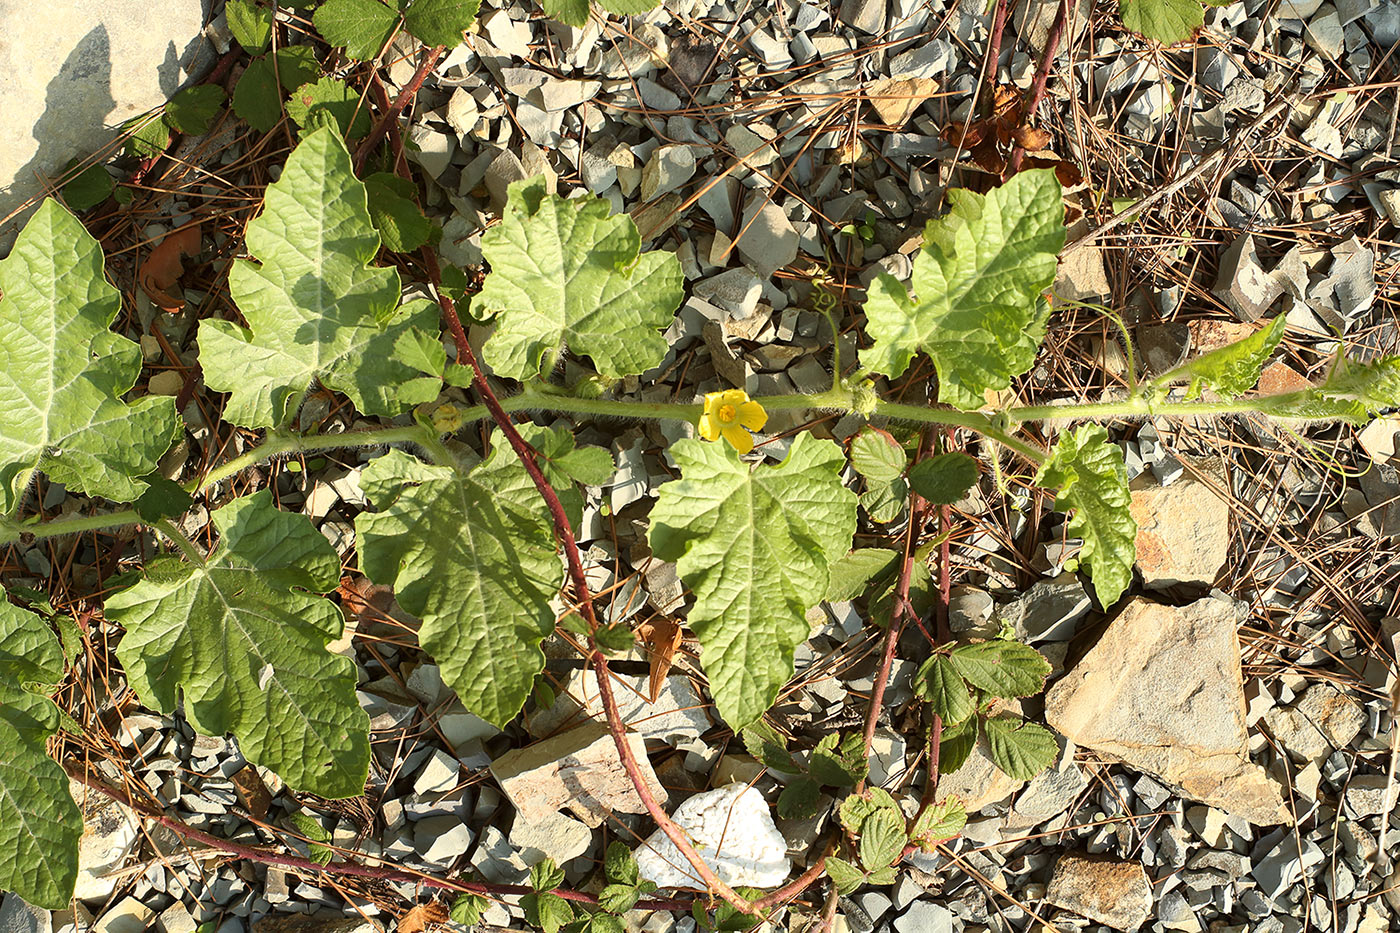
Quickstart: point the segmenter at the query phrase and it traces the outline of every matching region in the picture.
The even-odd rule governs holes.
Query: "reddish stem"
[[[1027,120],[1033,118],[1046,93],[1048,78],[1067,20],[1071,0],[1060,0],[1059,8],[1046,39],[1041,59],[1034,76],[1029,103],[1024,111]],[[1015,175],[1019,170],[1026,152],[1022,146],[1016,144],[1008,165],[1008,176]]]
[[[442,890],[485,895],[521,895],[533,893],[533,888],[526,886],[449,880],[412,872],[351,862],[323,864],[303,857],[275,852],[230,841],[194,828],[134,799],[123,790],[109,786],[73,763],[67,763],[64,769],[73,779],[129,808],[144,818],[154,821],[190,841],[221,850],[232,856],[268,865],[285,867],[304,871],[364,878],[385,881],[406,882]],[[672,899],[656,898],[637,902],[636,909],[651,910],[687,910],[691,902]],[[560,887],[551,892],[566,900],[591,905],[598,905],[597,896]]]
[[[544,500],[552,518],[556,536],[564,552],[579,608],[592,633],[599,627],[574,535],[560,499],[538,466],[533,448],[521,437],[490,387],[465,333],[452,301],[440,289],[440,271],[433,251],[425,247],[421,254],[458,351],[459,359],[464,359],[473,370],[473,384],[502,433],[521,461]],[[682,829],[670,819],[652,795],[629,744],[613,693],[606,661],[591,634],[589,640],[590,660],[599,681],[600,699],[623,767],[649,814],[687,860],[700,878],[715,892],[744,913],[754,914],[754,906],[720,879],[690,843]]]
[[[422,84],[436,65],[445,50],[445,46],[435,46],[427,51],[414,74],[356,151],[354,158],[354,166],[357,173],[361,171],[365,161],[372,150],[384,137],[399,115],[415,97]]]
[[[1009,12],[1010,0],[997,0],[989,36],[988,57],[984,79],[985,91],[981,107],[984,116],[991,116],[995,107],[998,65],[1005,27]]]

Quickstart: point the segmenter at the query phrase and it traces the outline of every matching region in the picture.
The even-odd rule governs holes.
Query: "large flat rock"
[[[1227,599],[1205,598],[1184,607],[1172,607],[1137,598],[1112,622],[1098,643],[1046,695],[1046,716],[1049,724],[1074,742],[1149,773],[1178,788],[1183,796],[1206,803],[1263,826],[1288,821],[1280,786],[1248,759],[1245,701],[1239,652],[1236,605]]]
[[[102,150],[116,138],[120,123],[159,106],[190,77],[212,64],[212,49],[202,33],[207,5],[197,0],[152,3],[147,0],[58,0],[38,6],[26,0],[0,0],[0,73],[3,77],[4,117],[0,129],[0,256],[7,254],[29,211],[4,219],[44,190],[41,178],[56,176],[72,157],[84,158]]]

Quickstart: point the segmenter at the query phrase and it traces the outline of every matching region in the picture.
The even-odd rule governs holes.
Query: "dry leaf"
[[[174,313],[180,311],[185,305],[183,298],[171,295],[168,291],[177,281],[184,271],[183,257],[197,255],[201,249],[201,231],[198,223],[167,234],[151,252],[141,266],[138,275],[140,285],[156,306],[168,312]]]
[[[399,919],[396,929],[398,933],[421,933],[433,925],[445,923],[449,920],[449,911],[446,905],[437,902],[427,904],[417,905],[411,909]]]
[[[673,665],[675,655],[682,641],[681,626],[674,620],[663,618],[654,621],[642,622],[637,629],[637,633],[644,645],[650,662],[649,702],[655,702]]]

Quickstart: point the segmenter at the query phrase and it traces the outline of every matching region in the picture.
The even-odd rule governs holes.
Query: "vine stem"
[[[736,892],[716,874],[691,844],[685,833],[663,810],[652,794],[631,749],[612,689],[606,660],[598,647],[595,634],[599,626],[576,541],[562,503],[538,465],[533,448],[522,438],[491,388],[471,346],[450,298],[442,291],[439,266],[432,249],[424,248],[421,254],[458,351],[458,359],[465,359],[473,371],[473,384],[500,430],[521,461],[547,506],[561,547],[564,552],[577,603],[590,632],[589,643],[590,659],[599,683],[600,699],[605,711],[609,729],[624,769],[648,812],[708,887],[745,914],[756,913],[753,904]]]
[[[109,786],[73,762],[67,762],[62,766],[71,778],[89,788],[131,809],[142,817],[156,822],[187,840],[220,850],[232,856],[267,865],[285,867],[310,872],[365,878],[375,880],[412,883],[435,889],[484,895],[521,895],[535,893],[530,886],[447,880],[424,874],[355,862],[344,862],[324,864],[296,855],[280,853],[231,841],[197,829],[133,798],[127,791]],[[689,901],[665,898],[638,900],[634,910],[686,910],[691,905]],[[559,887],[550,892],[568,901],[596,906],[599,899],[594,895]]]
[[[1001,46],[1010,6],[1010,0],[997,0],[989,35],[987,61],[984,79],[985,89],[981,107],[984,118],[994,113]]]

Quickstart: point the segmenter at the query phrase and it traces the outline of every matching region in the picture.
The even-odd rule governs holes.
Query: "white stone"
[[[0,0],[0,74],[4,74],[4,133],[0,140],[0,219],[43,190],[37,176],[55,176],[72,157],[86,157],[104,148],[117,136],[119,124],[158,107],[192,75],[212,65],[213,50],[203,35],[203,5],[195,2],[151,3],[146,0],[109,0],[105,2],[64,2],[37,6],[24,0]],[[25,211],[0,226],[0,256],[6,253],[30,212]]]
[[[518,817],[512,825],[509,837],[510,844],[521,851],[521,858],[532,867],[548,857],[560,866],[586,852],[592,840],[592,830],[582,822],[559,813],[552,813],[542,820],[532,822]]]
[[[80,785],[70,782],[70,790],[84,812],[84,832],[79,844],[79,868],[74,897],[78,900],[106,900],[123,880],[115,874],[124,864],[141,834],[133,812],[116,802],[110,802]]]
[[[788,877],[792,866],[787,857],[787,842],[776,828],[767,803],[756,789],[738,782],[692,796],[677,808],[672,817],[707,863],[723,881],[730,885],[769,888],[781,885]],[[704,882],[693,874],[690,864],[663,832],[658,830],[635,852],[641,877],[663,887],[687,887],[704,889]]]

